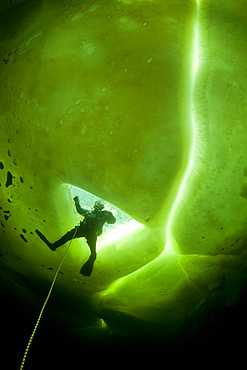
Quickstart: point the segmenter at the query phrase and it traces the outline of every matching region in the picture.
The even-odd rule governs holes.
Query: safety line
[[[42,307],[39,315],[32,333],[29,340],[26,348],[24,354],[20,368],[20,370],[21,370],[25,367],[24,366],[29,349],[35,334],[40,321],[43,313],[50,297],[57,278],[59,272],[62,266],[68,251],[73,240],[76,234],[79,224],[76,228],[75,232],[66,250],[59,266],[53,279],[51,286],[44,303]]]

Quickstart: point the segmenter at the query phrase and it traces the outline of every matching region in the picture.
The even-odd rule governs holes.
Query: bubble
[[[80,48],[83,48],[86,42],[87,41],[83,40],[81,42]]]
[[[76,12],[70,19],[70,21],[73,21],[71,22],[75,21],[80,20],[83,16],[84,13],[80,10]]]
[[[95,54],[96,50],[93,45],[89,45],[86,49],[87,55],[91,56]]]
[[[33,125],[34,123],[35,127],[40,128],[42,127],[42,123],[41,123],[37,121],[33,121]]]
[[[106,87],[102,87],[101,89],[102,93],[104,93],[108,90],[107,89]]]
[[[150,22],[144,21],[142,25],[144,26],[142,27],[146,27],[149,23]]]
[[[92,12],[97,11],[95,10],[99,7],[98,6],[97,4],[93,4],[88,10],[88,12]]]
[[[80,132],[81,132],[81,135],[85,135],[87,130],[87,129],[86,125],[83,125],[83,126]]]
[[[108,111],[106,112],[110,111],[110,108],[108,104],[106,105],[105,105],[104,109],[106,110],[104,111]]]
[[[112,130],[109,132],[110,136],[114,135],[113,134],[113,131]]]
[[[149,63],[151,63],[152,62],[154,58],[151,56],[147,59],[148,64]]]
[[[61,126],[62,126],[63,122],[62,118],[60,121],[59,119],[58,125]]]
[[[129,16],[125,14],[119,17],[119,23],[122,24],[127,24],[128,23],[130,18],[129,17]]]
[[[72,114],[73,110],[73,108],[71,106],[67,111],[68,116],[69,115]]]
[[[85,112],[84,108],[80,108],[80,112],[82,113],[86,113]]]
[[[81,104],[80,103],[80,99],[77,99],[74,104],[77,105]]]

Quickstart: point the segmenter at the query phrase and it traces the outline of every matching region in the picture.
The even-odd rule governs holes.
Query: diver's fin
[[[96,258],[91,255],[88,260],[82,267],[80,271],[80,273],[84,276],[90,276],[92,272],[94,263]]]
[[[38,230],[36,229],[35,231],[39,237],[40,237],[43,242],[45,242],[48,247],[53,251],[55,250],[54,245],[48,241],[44,235]]]

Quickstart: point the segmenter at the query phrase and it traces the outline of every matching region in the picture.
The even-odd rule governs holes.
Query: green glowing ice
[[[108,326],[119,330],[123,318],[127,330],[133,328],[133,319],[165,325],[168,333],[176,330],[186,321],[199,320],[216,305],[231,305],[240,297],[246,263],[247,182],[246,131],[247,76],[246,71],[246,0],[226,2],[222,0],[184,0],[80,1],[76,2],[43,0],[5,3],[1,11],[2,25],[0,31],[1,144],[0,149],[1,278],[6,285],[30,304],[43,286],[48,286],[62,257],[64,249],[52,253],[33,232],[38,227],[52,242],[79,223],[68,185],[82,189],[109,204],[126,221],[104,234],[98,244],[98,256],[92,276],[88,278],[79,274],[81,266],[88,259],[89,249],[84,239],[73,241],[56,283],[58,303],[54,302],[52,307],[74,325],[93,326],[104,320]],[[73,314],[65,305],[68,296],[74,304]],[[90,325],[83,317],[90,313]]]

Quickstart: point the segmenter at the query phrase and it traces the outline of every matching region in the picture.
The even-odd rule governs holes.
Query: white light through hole
[[[103,232],[101,236],[99,236],[97,241],[97,245],[99,245],[106,241],[110,239],[118,239],[127,233],[128,233],[140,226],[141,224],[134,220],[133,218],[110,203],[80,188],[70,185],[68,185],[70,193],[72,200],[76,196],[78,196],[81,207],[90,210],[92,210],[95,202],[99,200],[104,204],[105,210],[111,211],[116,219],[116,224],[105,224],[103,228]]]

